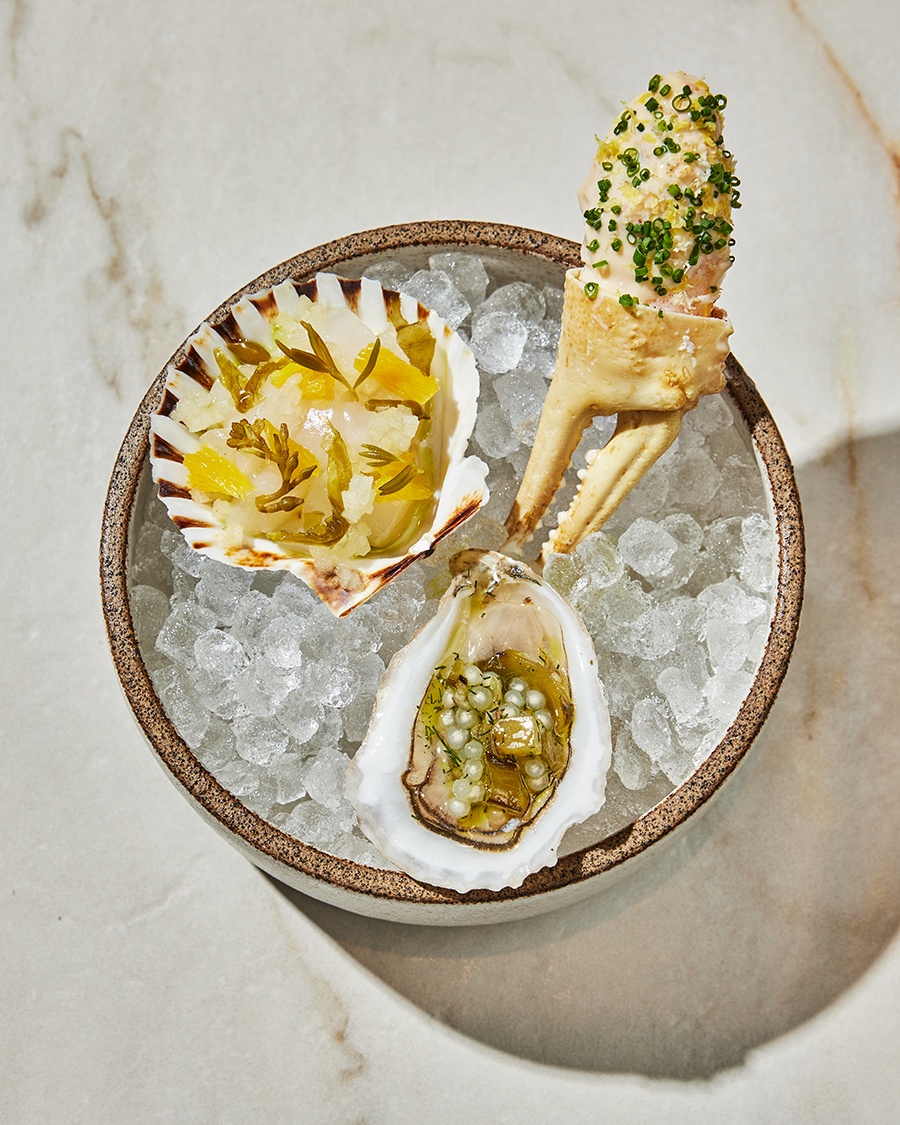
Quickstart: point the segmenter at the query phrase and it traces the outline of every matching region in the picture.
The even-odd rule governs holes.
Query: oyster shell
[[[610,723],[591,640],[572,607],[524,565],[495,552],[467,550],[451,559],[452,582],[431,621],[392,660],[380,685],[370,729],[348,770],[347,791],[362,830],[384,856],[418,880],[464,892],[477,888],[495,890],[519,886],[529,874],[554,863],[564,831],[599,810],[605,798],[605,779],[611,758]]]
[[[479,380],[472,353],[436,313],[370,279],[348,280],[320,272],[311,282],[288,281],[241,299],[213,323],[204,323],[186,343],[184,358],[169,367],[161,406],[151,421],[151,465],[161,499],[193,550],[239,567],[289,570],[313,588],[337,616],[348,613],[477,510],[487,497],[485,463],[464,453],[475,422]]]

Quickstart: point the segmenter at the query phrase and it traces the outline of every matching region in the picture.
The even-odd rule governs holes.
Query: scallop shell
[[[418,880],[464,893],[480,887],[495,891],[520,885],[529,874],[554,863],[564,831],[597,812],[604,803],[606,774],[611,761],[610,723],[593,645],[578,615],[559,594],[522,564],[495,552],[468,550],[455,555],[450,567],[455,576],[432,619],[391,661],[380,686],[369,731],[348,770],[347,791],[362,830],[385,857]],[[435,669],[446,667],[450,652],[461,661],[494,668],[513,652],[531,657],[562,684],[564,703],[552,717],[553,731],[563,731],[563,767],[526,811],[503,827],[494,846],[476,824],[452,823],[453,815],[433,806],[426,816],[421,797],[430,784],[422,753],[430,755],[443,781],[455,773],[443,746],[447,745],[423,719],[433,698]],[[486,769],[490,770],[499,718],[484,719],[492,723]],[[490,783],[479,811],[484,823],[495,797]]]
[[[359,605],[471,515],[487,500],[487,467],[479,458],[464,455],[475,422],[479,381],[471,350],[439,315],[422,307],[413,297],[385,289],[373,279],[347,280],[322,272],[304,283],[290,280],[237,301],[217,325],[204,322],[185,344],[183,360],[169,366],[161,405],[151,421],[151,466],[160,496],[191,548],[215,560],[250,569],[289,570],[313,589],[338,617]],[[171,415],[184,403],[200,417],[221,387],[214,351],[241,342],[259,343],[276,355],[272,325],[278,317],[299,321],[304,298],[329,309],[350,309],[368,330],[378,335],[395,326],[423,324],[435,344],[430,373],[436,377],[441,388],[432,401],[436,406],[432,419],[435,500],[429,518],[403,553],[334,559],[314,550],[302,555],[264,536],[245,536],[236,543],[211,504],[191,494],[184,457],[200,448],[196,433]]]

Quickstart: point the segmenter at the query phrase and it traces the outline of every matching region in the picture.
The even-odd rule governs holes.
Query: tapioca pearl
[[[482,671],[475,665],[468,665],[463,670],[462,677],[471,688],[482,683]]]
[[[484,799],[484,787],[480,784],[474,784],[470,791],[470,799],[472,803],[479,802]]]
[[[525,704],[525,698],[523,693],[517,689],[508,689],[504,694],[504,702],[512,705],[518,708],[522,708]]]
[[[532,758],[525,761],[523,768],[526,775],[530,778],[535,778],[543,776],[546,772],[545,766],[542,760],[537,758]]]
[[[455,722],[455,711],[451,709],[448,709],[441,712],[438,719],[439,725],[446,730],[454,726]]]
[[[470,811],[470,806],[467,801],[454,797],[449,800],[445,807],[450,816],[458,820],[466,816]]]
[[[476,711],[466,708],[461,707],[456,710],[455,714],[456,720],[455,725],[464,730],[468,730],[475,726],[479,721],[479,717]]]
[[[544,708],[546,703],[546,698],[543,693],[535,689],[531,689],[526,692],[524,698],[526,707],[532,711],[537,711]]]
[[[442,699],[442,706],[446,709],[453,709],[455,705],[453,692],[448,689],[443,692]]]
[[[481,758],[484,753],[484,747],[483,743],[476,739],[472,739],[465,743],[462,749],[463,757],[469,760],[475,760]]]
[[[453,797],[462,800],[469,801],[472,788],[472,784],[467,778],[460,778],[453,782],[451,789]]]
[[[553,719],[551,713],[547,710],[539,710],[535,712],[535,718],[545,729],[550,730],[553,725]]]
[[[467,742],[468,738],[467,732],[457,727],[452,727],[446,734],[446,741],[448,746],[454,750],[461,750]]]
[[[479,760],[466,761],[463,767],[463,773],[464,777],[472,781],[476,781],[482,777],[484,770],[484,764]]]
[[[524,693],[527,690],[528,686],[525,680],[520,677],[515,677],[507,683],[507,690],[512,690]]]
[[[500,717],[505,719],[516,718],[520,716],[520,709],[512,703],[504,703],[500,709]]]
[[[468,694],[468,701],[471,706],[480,711],[487,710],[493,702],[493,696],[491,692],[483,686],[479,686],[470,690]]]
[[[534,792],[539,792],[546,787],[548,779],[548,775],[544,774],[539,777],[531,778],[532,777],[527,778],[526,784],[529,789]]]

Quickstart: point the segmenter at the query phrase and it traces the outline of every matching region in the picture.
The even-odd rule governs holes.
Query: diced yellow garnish
[[[334,381],[328,373],[301,368],[302,374],[300,382],[301,390],[301,398],[306,400],[332,398],[334,394]]]
[[[433,499],[434,491],[427,474],[406,463],[395,462],[380,470],[376,477],[377,483],[376,502],[427,500]]]
[[[198,451],[184,455],[184,463],[188,471],[188,487],[200,491],[228,496],[241,500],[253,491],[253,485],[235,463],[209,446],[203,444]]]
[[[386,348],[382,346],[377,357],[374,368],[369,377],[400,399],[413,401],[421,405],[425,404],[435,395],[439,388],[438,382],[433,376],[427,375]],[[354,367],[361,374],[365,369],[374,347],[374,343],[365,346],[354,359]]]
[[[277,387],[282,387],[287,380],[294,374],[303,370],[299,365],[291,361],[286,360],[284,365],[274,372],[270,377],[270,382]]]

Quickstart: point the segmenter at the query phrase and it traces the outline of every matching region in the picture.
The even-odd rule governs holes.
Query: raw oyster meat
[[[604,802],[606,773],[611,759],[610,723],[592,643],[574,609],[524,565],[494,552],[466,549],[451,559],[452,581],[434,617],[391,662],[380,685],[370,729],[348,770],[348,792],[361,828],[383,855],[416,879],[462,892],[519,886],[529,874],[555,862],[559,843],[566,829],[597,812]]]
[[[239,567],[288,569],[313,588],[337,616],[348,613],[477,510],[487,497],[485,463],[464,453],[477,415],[478,375],[470,349],[437,314],[369,279],[349,280],[323,273],[306,282],[288,281],[242,299],[204,325],[186,342],[184,358],[169,367],[162,403],[151,424],[151,463],[161,499],[193,550]]]

